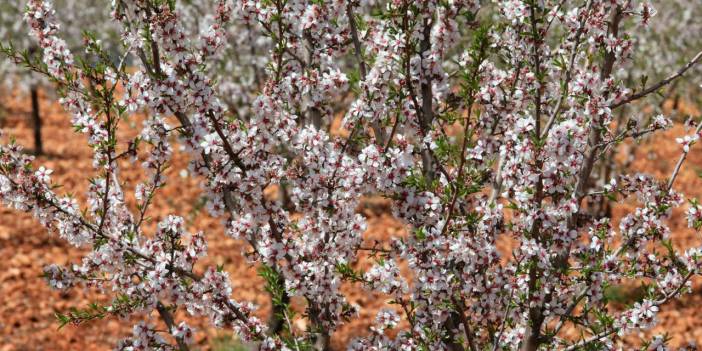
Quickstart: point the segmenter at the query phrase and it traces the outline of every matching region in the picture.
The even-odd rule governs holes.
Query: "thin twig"
[[[667,189],[669,193],[677,177],[682,165],[686,159],[690,149],[689,150],[690,145],[689,144],[687,151],[684,150],[679,159],[671,176],[667,185]],[[700,121],[695,131],[695,134],[699,134],[702,129],[702,121]]]
[[[577,50],[581,41],[581,36],[585,29],[584,22],[587,17],[585,13],[582,18],[579,24],[578,30],[574,39],[574,43],[569,62],[569,67],[566,73],[565,79],[563,83],[564,89],[551,113],[549,119],[540,136],[541,140],[545,137],[554,123],[557,116],[561,108],[562,104],[569,92],[569,85],[572,78],[572,73],[574,68],[575,60],[577,56],[578,50]],[[592,4],[592,1],[588,1],[587,10],[588,12]]]
[[[348,1],[346,8],[352,40],[354,45],[354,54],[358,62],[361,81],[365,81],[367,74],[367,67],[362,55],[362,46],[359,37],[355,18],[352,6],[352,1]],[[385,133],[378,120],[374,119],[371,122],[371,127],[374,133],[377,145],[381,146],[385,144]],[[370,101],[370,95],[367,88],[364,88],[367,97]],[[390,142],[388,139],[388,146]]]
[[[642,98],[648,95],[669,84],[676,79],[680,77],[702,59],[702,51],[700,51],[686,64],[682,67],[676,72],[670,76],[647,88],[638,93],[632,94],[628,96],[617,102],[610,104],[609,107],[610,109],[614,109],[621,106]]]

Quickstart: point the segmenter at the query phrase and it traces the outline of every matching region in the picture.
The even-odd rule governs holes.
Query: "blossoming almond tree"
[[[117,44],[110,39],[116,34],[115,27],[109,20],[109,12],[104,10],[104,5],[93,1],[71,0],[58,0],[57,6],[66,10],[61,12],[59,17],[62,22],[72,24],[61,29],[62,35],[66,38],[68,47],[74,50],[82,48],[82,31],[100,24],[100,31],[96,37],[104,42],[108,50],[114,49],[110,44]],[[51,89],[41,89],[50,85],[45,77],[39,74],[33,74],[22,67],[3,59],[0,63],[0,90],[6,88],[10,91],[29,93],[31,104],[32,123],[34,128],[34,153],[39,155],[43,153],[41,126],[41,113],[39,107],[39,91],[43,90],[45,94],[51,96]],[[5,1],[0,6],[0,38],[11,38],[14,47],[22,50],[30,57],[38,54],[38,44],[27,34],[29,28],[26,22],[21,20],[25,5],[25,1]],[[81,8],[81,12],[69,11],[69,9]]]
[[[32,167],[32,160],[13,142],[0,148],[0,197],[7,206],[33,213],[41,223],[75,246],[92,249],[82,261],[68,267],[46,266],[45,279],[58,290],[80,285],[99,286],[115,294],[112,304],[58,316],[61,323],[77,323],[97,317],[139,315],[157,311],[167,327],[166,331],[144,322],[134,326],[134,335],[116,346],[118,350],[189,349],[194,330],[174,317],[175,310],[209,318],[214,326],[232,331],[262,350],[327,349],[331,333],[358,312],[340,288],[344,281],[392,296],[368,335],[347,346],[352,350],[462,350],[613,349],[626,334],[651,327],[664,304],[690,289],[691,279],[700,273],[700,247],[680,252],[672,246],[666,219],[685,198],[673,190],[675,180],[702,128],[682,140],[680,159],[666,181],[641,174],[621,175],[601,186],[592,182],[592,173],[610,144],[667,129],[673,123],[662,115],[619,133],[612,113],[675,82],[702,58],[697,53],[663,80],[631,88],[613,74],[638,55],[631,41],[655,12],[648,2],[629,0],[536,1],[507,0],[486,4],[476,1],[218,0],[210,9],[160,0],[114,0],[110,11],[120,28],[124,50],[116,60],[91,36],[86,37],[86,55],[77,59],[65,46],[50,1],[30,0],[24,17],[43,52],[42,61],[34,61],[4,45],[8,58],[46,76],[54,82],[76,130],[85,134],[94,154],[95,173],[85,205],[55,191],[50,169]],[[162,220],[153,233],[143,229],[150,205],[166,180],[163,173],[173,152],[173,135],[190,156],[189,171],[203,182],[209,214],[225,219],[227,235],[249,242],[248,260],[260,267],[280,320],[271,328],[252,315],[252,305],[232,299],[230,277],[222,270],[197,264],[206,253],[206,233],[189,233],[177,213]],[[364,218],[355,212],[361,196],[372,192],[392,199],[394,214],[405,222],[410,235],[394,238],[384,246],[363,246]],[[588,217],[584,201],[595,196],[638,199],[640,207],[623,217],[616,229],[609,217]],[[646,297],[622,311],[613,311],[604,292],[610,285],[644,283]],[[150,176],[132,187],[139,205],[132,209],[125,201],[125,192],[133,190],[119,177],[118,159],[139,159]],[[254,73],[257,81],[227,77],[257,95],[246,109],[229,110],[237,90],[219,89],[217,77]],[[126,145],[117,144],[116,132],[124,118],[139,111],[148,115],[140,136]],[[225,64],[243,38],[250,38],[250,70]],[[293,328],[290,296],[304,299],[308,329]],[[344,111],[345,139],[330,135],[329,128],[337,111]],[[701,205],[691,200],[687,220],[697,230],[702,225]],[[210,23],[197,34],[188,29],[200,11],[209,12]],[[285,189],[287,201],[267,198],[263,191],[277,185]],[[376,264],[365,272],[353,267],[362,255],[375,258]],[[497,241],[513,242],[511,253],[496,249]],[[665,338],[657,337],[648,347],[666,350]],[[385,331],[399,327],[407,324],[391,339]]]
[[[698,52],[702,44],[698,35],[691,34],[699,32],[702,23],[696,19],[702,14],[702,6],[694,5],[686,0],[673,0],[660,3],[664,10],[658,11],[652,7],[647,7],[646,26],[637,32],[636,36],[631,38],[635,51],[647,54],[631,56],[631,61],[613,72],[614,78],[632,86],[644,86],[648,83],[661,80],[670,75],[671,67],[683,66]],[[611,131],[616,135],[626,135],[637,129],[641,125],[647,125],[661,113],[667,113],[667,118],[684,120],[687,116],[683,112],[686,104],[697,105],[699,101],[700,92],[698,79],[677,79],[657,94],[652,94],[647,104],[627,104],[616,109],[613,119],[617,126]],[[603,185],[618,175],[624,173],[634,160],[634,155],[639,143],[627,143],[620,148],[617,142],[609,144],[601,162],[595,166],[592,172],[594,179],[591,184]],[[610,216],[611,202],[605,197],[587,199],[592,214]],[[688,77],[699,76],[702,65],[696,65],[687,73]],[[620,24],[626,29],[639,25],[639,21],[624,21]],[[616,155],[628,155],[622,161],[616,162]],[[641,137],[647,139],[649,135]]]

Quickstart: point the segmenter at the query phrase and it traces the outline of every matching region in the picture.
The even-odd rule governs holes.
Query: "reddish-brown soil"
[[[91,301],[108,302],[110,297],[98,292],[78,289],[63,293],[51,290],[40,276],[44,265],[54,263],[79,262],[83,252],[68,245],[58,237],[47,232],[30,215],[0,207],[0,351],[21,350],[110,350],[119,339],[130,334],[129,323],[112,318],[95,321],[76,326],[70,325],[59,330],[53,313],[75,307],[84,307]],[[167,174],[169,181],[151,209],[151,226],[167,214],[174,213],[185,216],[192,229],[204,230],[209,242],[209,256],[199,267],[220,263],[230,274],[234,283],[234,298],[243,301],[252,301],[260,306],[257,315],[266,319],[271,307],[255,269],[249,266],[240,253],[247,248],[244,244],[224,236],[221,223],[197,209],[199,190],[196,179],[181,176],[177,173],[188,160],[176,153],[171,171]],[[84,191],[93,172],[90,149],[86,145],[84,136],[73,134],[68,117],[51,99],[43,99],[41,104],[45,155],[37,158],[36,164],[53,168],[52,181],[63,185],[63,191],[75,193],[79,199],[84,199]],[[673,338],[673,344],[681,344],[691,340],[702,343],[702,297],[697,281],[693,293],[669,304],[661,314],[657,332],[667,331]],[[682,128],[677,128],[636,147],[632,169],[649,172],[664,180],[669,175],[681,149],[674,141],[674,137],[683,133]],[[366,333],[375,313],[386,302],[386,296],[362,294],[348,286],[349,299],[361,307],[360,318],[344,326],[333,335],[333,349],[342,350],[350,338]],[[4,112],[0,124],[6,135],[12,135],[29,148],[33,145],[28,102],[24,97],[3,98]],[[370,199],[360,209],[369,219],[368,241],[402,235],[404,227],[389,215],[382,200]],[[702,180],[696,173],[702,169],[702,151],[694,149],[676,184],[677,189],[692,197],[702,197]],[[701,246],[699,234],[687,230],[682,210],[677,210],[671,224],[678,247]],[[209,349],[214,338],[225,333],[209,328],[205,320],[190,320],[198,330],[198,348]],[[124,163],[121,176],[133,185],[143,174],[138,163]],[[119,139],[125,141],[142,127],[139,121],[126,122]],[[632,205],[622,204],[613,209],[616,218],[632,209]],[[155,323],[159,323],[157,316],[144,316]]]

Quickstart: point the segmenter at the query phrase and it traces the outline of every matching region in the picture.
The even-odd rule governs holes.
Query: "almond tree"
[[[110,40],[115,31],[109,20],[109,13],[104,4],[94,1],[72,0],[59,0],[56,5],[63,9],[59,15],[61,22],[71,24],[62,28],[62,36],[67,38],[69,47],[72,51],[81,50],[82,46],[83,31],[96,27],[100,28],[99,39],[103,41],[108,49],[113,47],[114,42]],[[34,153],[38,155],[43,153],[43,146],[41,128],[41,114],[39,106],[39,92],[45,86],[50,86],[44,76],[32,74],[23,67],[17,65],[7,60],[1,60],[0,65],[0,79],[2,79],[2,88],[24,94],[29,93],[31,104],[31,118],[34,131]],[[18,50],[23,50],[28,56],[36,56],[38,48],[35,41],[28,35],[28,27],[25,21],[21,21],[27,1],[7,1],[0,4],[0,38],[11,38],[13,46]],[[52,89],[45,89],[45,93],[50,94]],[[79,12],[72,9],[81,9]]]
[[[646,54],[632,57],[630,61],[613,73],[615,77],[634,89],[642,89],[650,83],[663,80],[671,74],[671,67],[682,67],[697,54],[702,42],[699,35],[693,34],[702,30],[702,23],[698,19],[702,14],[702,7],[686,0],[661,1],[661,12],[649,5],[646,9],[642,19],[646,25],[638,36],[632,38],[635,50]],[[686,77],[681,77],[655,92],[645,103],[628,104],[617,109],[615,115],[616,127],[612,132],[622,137],[633,134],[639,142],[621,144],[616,141],[607,145],[603,160],[593,171],[594,179],[591,184],[601,186],[619,174],[629,172],[628,168],[633,161],[639,144],[650,139],[651,133],[637,133],[641,126],[650,124],[652,119],[662,113],[668,113],[669,118],[683,121],[688,118],[679,108],[681,101],[690,104],[698,104],[700,95],[699,80],[689,78],[699,76],[702,65],[691,67]],[[589,199],[590,213],[610,216],[611,202],[604,197]],[[631,20],[620,23],[626,28],[632,28],[639,25],[639,21]],[[614,161],[617,154],[625,154],[626,158],[621,162]],[[665,103],[669,103],[670,109],[664,109]]]
[[[352,350],[461,350],[614,349],[625,335],[651,327],[664,304],[690,289],[691,281],[700,271],[700,247],[681,252],[672,245],[666,220],[685,197],[673,190],[676,178],[702,127],[681,140],[681,156],[667,181],[640,174],[620,175],[601,185],[592,182],[593,174],[609,144],[666,129],[673,123],[660,114],[622,135],[613,121],[615,112],[675,82],[701,59],[698,53],[659,81],[632,87],[614,73],[641,54],[633,43],[654,12],[648,2],[629,0],[536,1],[506,0],[485,4],[475,1],[220,0],[211,9],[158,0],[115,0],[112,17],[120,27],[124,50],[115,60],[93,36],[86,37],[85,57],[75,58],[61,37],[50,1],[30,0],[25,17],[43,55],[40,63],[5,45],[8,57],[53,80],[77,131],[85,134],[94,154],[95,176],[84,205],[54,189],[50,169],[32,167],[32,159],[11,143],[0,149],[0,197],[6,205],[33,213],[40,222],[73,245],[93,249],[76,265],[45,267],[45,275],[52,287],[99,286],[116,295],[112,304],[60,315],[60,323],[78,323],[98,317],[160,313],[167,331],[144,322],[134,326],[134,335],[117,345],[117,350],[188,349],[194,330],[174,317],[175,310],[209,318],[213,325],[231,331],[262,350],[328,349],[330,335],[357,312],[340,287],[345,282],[392,297],[369,334],[347,346]],[[246,257],[261,270],[283,326],[270,329],[252,314],[251,304],[233,300],[229,274],[197,263],[206,253],[206,233],[188,231],[182,218],[174,214],[161,221],[153,234],[143,227],[150,205],[166,181],[163,173],[173,153],[174,140],[191,156],[188,170],[202,182],[209,214],[227,221],[226,235],[248,242]],[[363,194],[377,193],[392,200],[395,215],[405,223],[409,234],[373,246],[364,245],[365,218],[354,212]],[[640,206],[614,226],[609,216],[585,217],[585,201],[594,196],[638,199]],[[646,297],[621,311],[612,310],[605,292],[610,285],[644,283]],[[124,118],[141,110],[148,115],[140,136],[126,145],[117,143],[116,132]],[[119,175],[118,159],[139,159],[150,176],[137,184],[127,184]],[[240,77],[222,78],[256,95],[251,101],[226,95],[237,91],[217,88],[220,76],[258,74],[256,83]],[[347,138],[332,136],[328,129],[337,111],[343,111]],[[701,205],[690,199],[688,222],[696,230],[702,225]],[[263,192],[274,185],[287,188],[288,203],[267,198]],[[287,297],[305,300],[305,311],[297,317]],[[377,263],[365,272],[353,264],[367,255]],[[229,56],[249,36],[249,56]],[[139,204],[133,208],[125,202],[125,191],[134,191]],[[648,347],[665,350],[666,338],[656,336]],[[291,327],[294,317],[308,320],[306,330]],[[497,250],[497,241],[511,241],[512,251]],[[205,10],[208,26],[193,25]],[[227,65],[229,57],[253,70]],[[384,332],[401,327],[394,339]],[[264,65],[252,61],[265,54]]]

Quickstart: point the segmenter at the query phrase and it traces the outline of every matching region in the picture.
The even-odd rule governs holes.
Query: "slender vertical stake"
[[[43,155],[43,147],[41,133],[41,123],[39,107],[38,88],[36,85],[32,85],[30,89],[32,109],[32,117],[34,136],[35,149],[34,151],[35,155]]]

